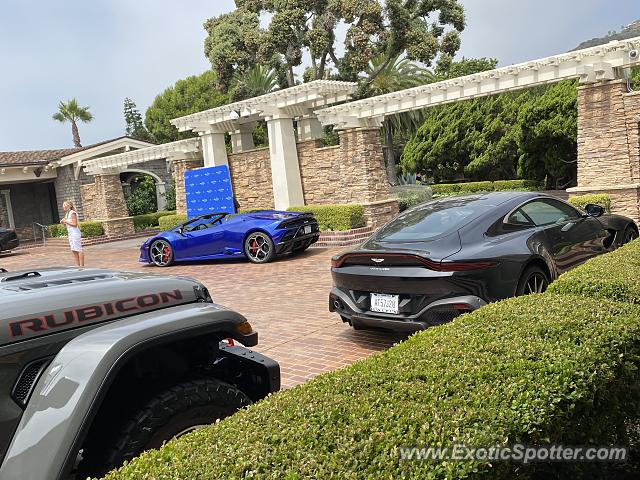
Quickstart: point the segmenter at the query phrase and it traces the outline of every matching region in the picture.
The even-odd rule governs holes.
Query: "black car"
[[[19,246],[19,240],[16,233],[14,229],[9,229],[4,227],[0,227],[0,252],[4,252],[12,250]]]
[[[360,247],[332,257],[332,274],[334,286],[330,293],[329,309],[340,314],[343,320],[356,328],[377,327],[409,332],[450,321],[459,314],[476,309],[488,302],[518,295],[544,291],[557,276],[590,258],[609,251],[638,237],[638,228],[632,219],[623,216],[604,214],[604,209],[597,205],[588,205],[585,213],[554,197],[534,192],[495,192],[485,194],[451,197],[427,202],[405,212],[381,228]]]

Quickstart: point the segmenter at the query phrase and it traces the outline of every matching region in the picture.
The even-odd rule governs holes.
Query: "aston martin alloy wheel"
[[[630,226],[628,227],[627,227],[624,233],[623,241],[624,245],[638,238],[638,234],[634,228]]]
[[[160,239],[153,242],[149,250],[149,255],[152,262],[157,266],[162,267],[166,267],[172,264],[174,259],[173,250],[170,244],[166,240]]]
[[[272,260],[275,256],[275,246],[269,235],[263,232],[254,232],[247,237],[244,246],[245,254],[249,260],[255,263],[266,263]]]
[[[546,290],[550,283],[547,275],[540,267],[533,266],[526,269],[520,280],[517,291],[517,296],[538,293],[542,293]]]

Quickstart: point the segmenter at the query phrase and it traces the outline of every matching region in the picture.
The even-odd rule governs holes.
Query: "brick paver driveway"
[[[404,338],[387,332],[355,331],[341,321],[337,315],[328,313],[328,292],[331,286],[330,257],[338,250],[326,249],[312,249],[295,257],[284,257],[270,264],[258,265],[242,260],[217,261],[183,264],[164,269],[138,264],[137,259],[142,240],[136,239],[115,243],[86,247],[86,263],[88,267],[110,268],[191,276],[205,284],[210,291],[214,300],[245,315],[259,333],[259,344],[255,349],[277,360],[281,364],[283,387],[287,388],[303,382],[321,373],[339,368],[390,346]],[[67,248],[52,247],[33,249],[0,256],[0,266],[10,270],[29,269],[70,264],[71,256]]]

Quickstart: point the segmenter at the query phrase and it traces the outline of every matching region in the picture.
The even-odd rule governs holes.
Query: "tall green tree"
[[[75,147],[82,147],[77,123],[80,121],[85,123],[93,120],[93,116],[89,111],[89,107],[81,107],[75,98],[73,98],[67,102],[60,101],[57,112],[53,114],[52,118],[62,123],[69,122],[71,123],[73,142]]]
[[[376,96],[421,85],[433,81],[434,76],[432,72],[406,58],[395,57],[391,62],[385,62],[385,56],[380,54],[370,61],[369,65],[365,71],[368,76],[376,71],[380,71],[367,86],[367,96]],[[417,117],[415,113],[410,112],[386,117],[383,126],[384,150],[388,181],[392,184],[397,184],[397,174],[396,159],[394,149],[394,136],[395,132],[408,129],[413,131],[417,128],[416,121]],[[387,63],[383,68],[379,68],[383,63]]]
[[[180,132],[170,123],[171,119],[223,105],[229,102],[229,96],[220,92],[217,87],[216,74],[211,71],[207,71],[202,74],[180,80],[157,96],[152,104],[147,110],[145,116],[145,124],[147,129],[156,141],[160,143],[164,143],[195,136],[190,132]]]
[[[448,181],[461,176],[475,180],[488,180],[522,178],[541,181],[546,179],[548,187],[563,187],[575,180],[577,148],[577,94],[575,81],[566,81],[546,87],[539,87],[512,93],[505,93],[485,98],[465,101],[432,108],[415,136],[406,146],[401,161],[402,171],[428,173],[437,181]]]
[[[134,101],[127,97],[124,100],[124,107],[123,107],[125,123],[126,123],[125,131],[125,135],[142,141],[152,142],[153,138],[145,127],[142,118],[142,116],[137,107]]]
[[[372,83],[391,62],[402,56],[429,66],[439,58],[448,63],[460,46],[459,33],[466,27],[463,6],[455,0],[236,0],[236,10],[209,20],[204,24],[208,35],[205,41],[205,52],[218,76],[218,82],[224,87],[230,85],[234,72],[244,73],[256,64],[275,69],[278,74],[280,87],[295,85],[294,69],[302,64],[305,54],[310,60],[311,74],[306,77],[311,80],[325,78],[329,69],[334,69],[338,78],[346,80],[361,80],[366,84]],[[336,32],[341,24],[348,25],[343,45],[339,47]],[[382,59],[376,69],[365,74],[371,61],[381,55]],[[260,26],[261,17],[267,21],[266,29]],[[339,57],[338,51],[345,52]]]

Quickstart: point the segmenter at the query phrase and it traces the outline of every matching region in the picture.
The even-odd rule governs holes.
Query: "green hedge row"
[[[640,418],[640,306],[615,300],[636,299],[639,281],[620,265],[620,256],[640,261],[639,240],[613,254],[598,258],[566,275],[547,293],[516,298],[491,304],[445,325],[424,331],[386,351],[337,371],[319,376],[299,387],[273,395],[227,419],[173,441],[158,450],[149,451],[106,477],[111,480],[204,478],[211,479],[242,478],[326,478],[371,479],[375,478],[476,479],[549,478],[550,469],[558,478],[596,478],[604,469],[601,463],[532,464],[524,465],[490,460],[458,461],[400,461],[401,447],[449,447],[461,443],[475,447],[522,443],[532,445],[628,445],[626,425]],[[592,273],[604,266],[613,267],[607,275],[621,286],[619,290],[602,290],[592,299]]]
[[[501,180],[495,181],[472,182],[451,184],[436,184],[430,185],[434,196],[442,196],[458,194],[477,193],[497,191],[520,190],[531,191],[543,190],[543,185],[539,182],[528,180]]]
[[[586,194],[584,195],[574,196],[570,196],[568,200],[570,204],[582,210],[584,210],[587,204],[594,204],[599,205],[605,208],[607,212],[611,212],[611,197],[607,194]]]
[[[82,237],[86,238],[100,236],[104,234],[102,223],[94,221],[80,221],[79,225]],[[50,237],[67,237],[67,232],[66,225],[58,224],[53,224],[48,227]]]
[[[162,211],[160,212],[151,213],[147,214],[139,215],[133,217],[133,221],[135,230],[142,230],[147,228],[159,226],[159,219],[165,216],[174,215],[177,213],[174,211]]]
[[[561,294],[574,294],[585,295],[593,298],[612,299],[633,304],[640,304],[640,244],[637,240],[618,249],[611,253],[594,258],[577,268],[563,274],[548,287],[550,292]]]
[[[187,218],[187,214],[171,214],[173,215],[168,215],[160,217],[158,221],[159,221],[159,229],[162,231],[169,230],[173,228],[182,223],[186,222]]]
[[[290,207],[288,211],[306,212],[314,214],[319,224],[320,231],[343,231],[366,226],[366,220],[364,216],[364,208],[362,205],[350,204],[340,204],[338,205],[311,205],[294,207]]]

